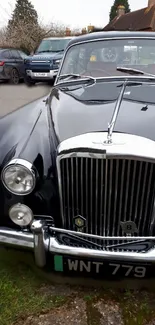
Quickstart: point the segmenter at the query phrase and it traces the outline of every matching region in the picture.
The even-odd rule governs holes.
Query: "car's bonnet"
[[[62,90],[53,90],[53,95],[51,103],[52,111],[53,123],[55,130],[60,142],[71,137],[90,132],[104,131],[107,132],[108,128],[108,124],[111,120],[115,108],[117,96],[116,95],[118,91],[113,95],[117,86],[120,82],[113,84],[109,85],[109,95],[107,92],[107,88],[104,94],[104,83],[102,84],[103,90],[99,91],[97,84],[93,94],[93,87],[82,88],[78,90],[69,92],[65,92]],[[150,86],[145,85],[133,89],[138,98],[135,100],[131,97],[128,90],[126,92],[120,108],[114,131],[125,133],[133,134],[148,138],[155,141],[155,99],[154,95],[155,91],[155,86]],[[102,102],[84,102],[84,100],[89,99],[99,99],[104,101]]]

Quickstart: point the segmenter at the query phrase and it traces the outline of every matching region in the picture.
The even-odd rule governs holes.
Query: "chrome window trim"
[[[154,86],[155,78],[155,77],[149,76],[143,75],[145,76],[130,76],[132,75],[123,76],[119,75],[121,76],[116,75],[118,76],[113,75],[115,76],[103,77],[97,77],[96,80],[99,80],[105,82],[110,82],[112,80],[113,84],[115,82],[121,81],[119,82],[127,80],[130,81],[130,79],[135,81],[135,78],[137,82],[139,81],[143,81],[144,84],[148,84],[148,81],[148,79],[154,81],[154,82],[150,83],[149,84]],[[87,78],[80,78],[82,79],[71,80],[67,80],[61,81],[56,84],[55,83],[55,87],[60,85],[76,83],[76,85],[81,84],[81,82],[87,81],[89,79]],[[93,82],[93,84],[91,86],[95,84]]]
[[[152,36],[148,37],[148,36],[146,37],[142,36],[144,37],[128,36],[130,37],[126,36],[121,37],[119,36],[115,36],[107,38],[104,38],[104,35],[103,38],[97,38],[88,40],[84,40],[79,42],[78,41],[75,43],[68,46],[64,54],[60,64],[58,73],[56,77],[55,84],[56,85],[61,72],[63,63],[65,59],[69,49],[72,47],[86,43],[96,42],[97,41],[118,40],[133,39],[137,39],[143,40],[141,39],[148,40],[155,40],[155,35],[153,38]],[[129,76],[127,76],[123,78],[129,78]],[[108,79],[111,78],[115,78],[113,77],[109,77]],[[104,79],[102,78],[96,78],[99,79]],[[107,79],[107,77],[105,78]],[[65,80],[64,82],[66,82]],[[133,76],[132,77],[133,79]]]

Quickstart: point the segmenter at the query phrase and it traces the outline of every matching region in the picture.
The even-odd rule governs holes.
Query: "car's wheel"
[[[29,77],[27,75],[24,79],[25,84],[30,87],[31,86],[35,85],[36,82]]]
[[[11,72],[10,81],[11,83],[16,85],[19,84],[20,80],[20,78],[18,70],[15,68],[13,68]]]
[[[53,86],[55,82],[56,76],[53,77],[53,78],[48,81],[48,84]]]
[[[47,82],[49,86],[50,85],[53,86],[54,84],[54,80],[53,79]]]

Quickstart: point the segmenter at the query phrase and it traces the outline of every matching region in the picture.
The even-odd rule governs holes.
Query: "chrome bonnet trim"
[[[72,157],[89,157],[93,158],[93,156],[102,159],[108,156],[111,158],[120,157],[124,157],[141,160],[141,159],[150,161],[155,162],[155,142],[147,138],[135,135],[128,134],[122,133],[113,133],[113,143],[106,143],[107,138],[108,134],[107,132],[95,132],[93,133],[88,133],[70,138],[62,141],[58,147],[57,165],[59,165],[59,160],[63,158]],[[97,151],[95,154],[95,149]]]

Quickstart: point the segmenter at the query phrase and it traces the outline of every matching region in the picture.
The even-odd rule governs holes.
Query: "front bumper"
[[[26,71],[26,75],[32,79],[35,80],[50,80],[52,79],[57,75],[58,71],[59,70],[51,70],[48,72],[43,72],[45,71],[39,72],[33,72],[33,71],[29,69],[27,70]]]
[[[0,246],[9,246],[19,248],[26,248],[31,250],[34,252],[35,262],[38,267],[44,267],[46,264],[47,253],[49,252],[53,254],[70,255],[70,256],[88,258],[98,258],[113,261],[113,260],[118,261],[122,260],[122,261],[145,262],[155,262],[155,246],[148,251],[139,253],[135,252],[116,252],[103,250],[91,249],[79,247],[73,247],[65,245],[59,244],[56,234],[59,233],[75,234],[80,236],[84,234],[82,234],[77,232],[60,229],[52,227],[48,227],[44,221],[36,220],[32,223],[31,228],[32,232],[22,231],[18,231],[5,228],[0,228]],[[120,239],[119,237],[104,237],[92,235],[85,234],[87,236],[99,239],[113,240]],[[136,237],[136,240],[146,240],[155,241],[155,237]],[[130,241],[134,239],[133,237],[124,237],[125,239]],[[123,236],[121,239],[123,240]]]

